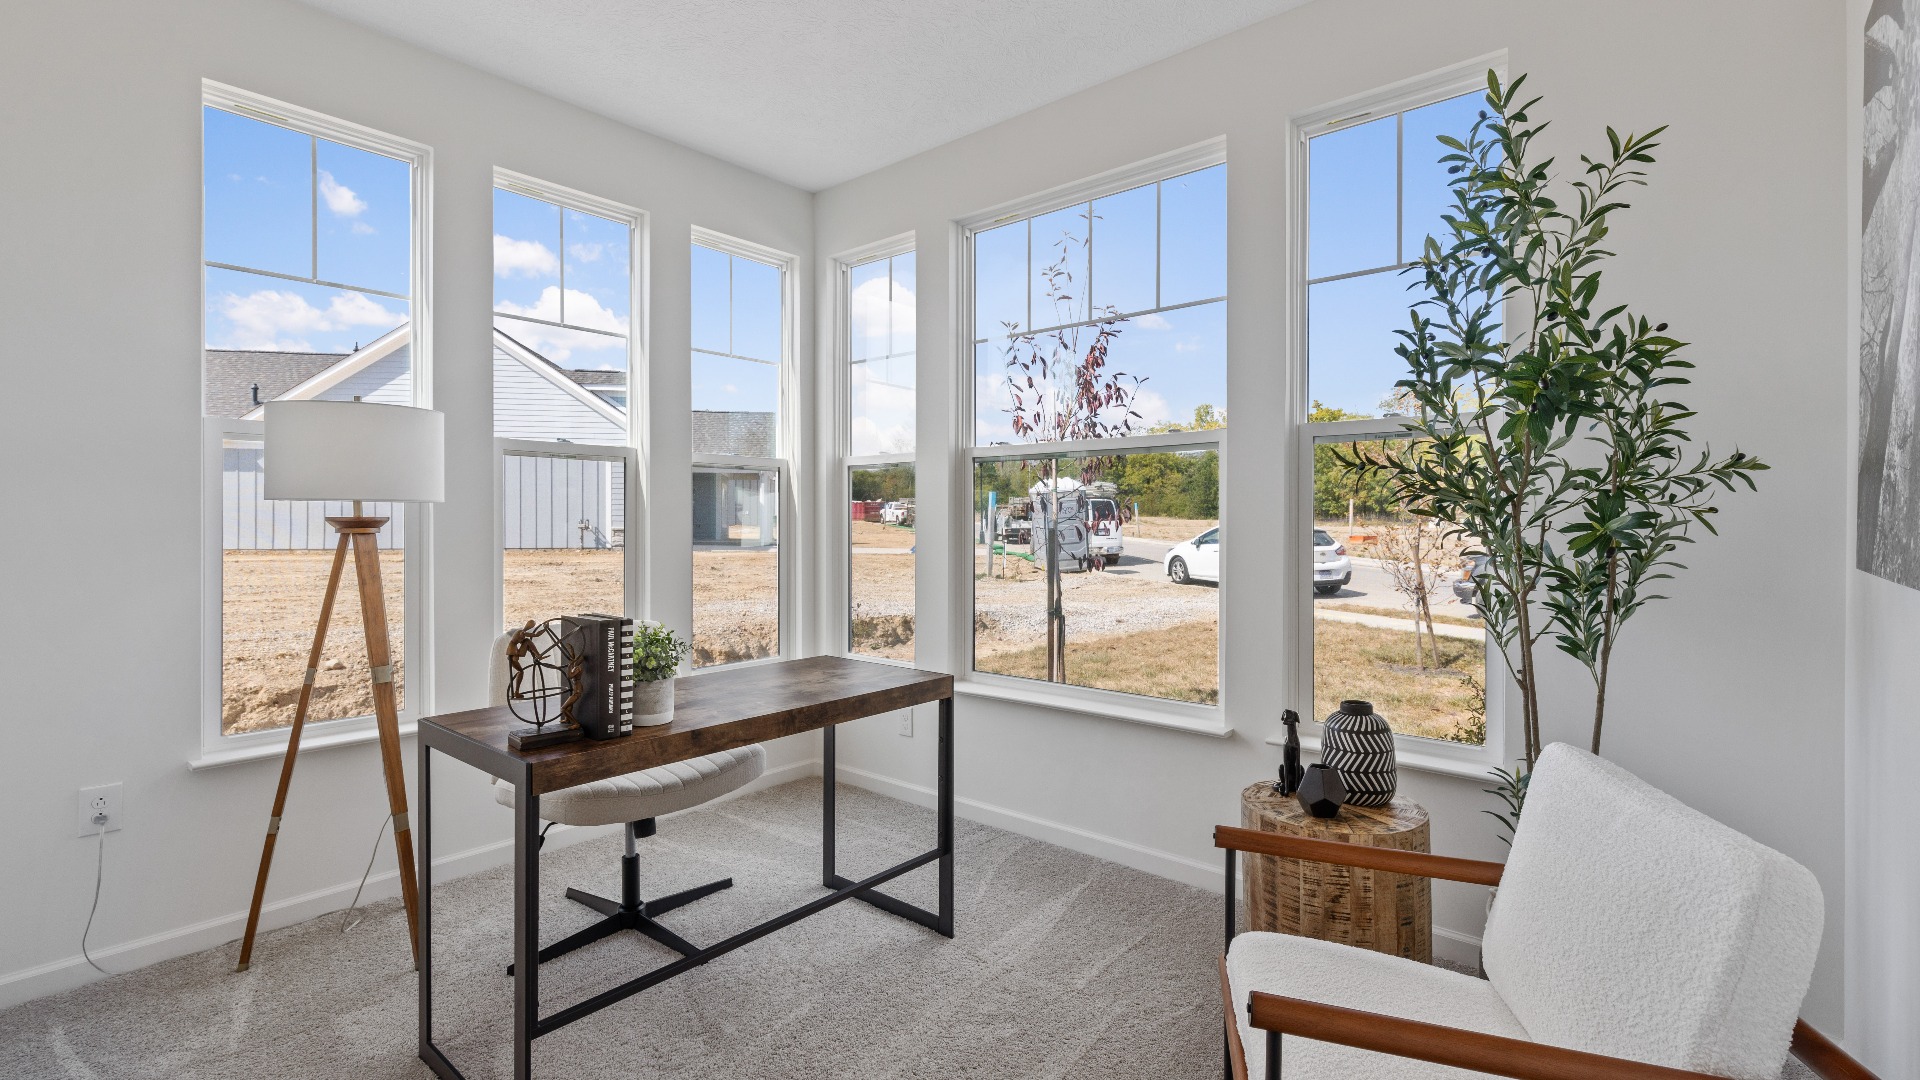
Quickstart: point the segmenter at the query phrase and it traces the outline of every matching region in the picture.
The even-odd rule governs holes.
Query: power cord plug
[[[98,828],[97,836],[98,840],[96,866],[96,880],[92,903],[83,932],[81,946],[83,957],[89,966],[104,975],[117,974],[107,970],[93,960],[88,950],[88,941],[92,923],[96,915],[102,890],[104,866],[104,846],[109,816],[105,811],[95,812],[91,820]]]

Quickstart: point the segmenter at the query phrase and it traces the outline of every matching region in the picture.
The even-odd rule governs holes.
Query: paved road
[[[1404,599],[1393,587],[1389,575],[1373,560],[1353,560],[1353,579],[1342,590],[1331,596],[1315,596],[1316,606],[1322,617],[1411,630],[1411,620],[1340,611],[1343,606],[1404,610]],[[1164,577],[1164,558],[1174,543],[1126,536],[1124,551],[1117,564],[1110,567],[1108,573]],[[1435,615],[1475,618],[1472,607],[1456,600],[1452,593],[1449,583],[1435,594]],[[1476,627],[1436,623],[1435,630],[1443,635],[1476,638],[1482,636]]]

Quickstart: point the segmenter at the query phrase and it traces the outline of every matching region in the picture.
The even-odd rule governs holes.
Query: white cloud
[[[889,298],[889,280],[883,276],[862,282],[849,296],[851,325],[857,338],[865,338],[865,347],[858,351],[867,356],[887,355],[892,349],[887,340],[890,315],[892,332],[907,342],[913,341],[916,314],[915,297],[911,290],[896,282]]]
[[[1168,330],[1172,328],[1172,324],[1162,315],[1155,313],[1147,313],[1130,318],[1129,323],[1133,326],[1150,330]]]
[[[575,243],[568,246],[568,251],[576,261],[584,263],[598,261],[605,253],[606,245],[598,242],[592,243]]]
[[[374,235],[377,231],[374,227],[362,221],[354,221],[351,226],[351,232],[356,235]]]
[[[216,310],[229,323],[227,339],[215,345],[221,348],[302,351],[311,348],[308,335],[368,327],[385,331],[405,321],[404,314],[390,310],[361,293],[335,294],[325,308],[316,307],[305,297],[292,291],[261,290],[245,295],[225,293],[215,299]]]
[[[558,364],[574,358],[574,353],[626,349],[625,339],[534,323],[512,321],[502,328],[511,336]],[[628,321],[604,306],[589,293],[568,288],[565,293],[566,322],[573,326],[610,331],[624,335],[628,332]],[[552,322],[560,322],[561,292],[557,286],[547,286],[533,304],[525,305],[503,302],[496,306],[499,312]],[[496,236],[496,249],[503,238]]]
[[[330,212],[341,217],[355,217],[367,209],[367,203],[351,189],[337,182],[329,172],[321,170],[318,177],[320,195]]]
[[[514,239],[495,233],[493,237],[494,273],[499,276],[506,277],[517,275],[532,277],[558,274],[559,260],[553,251],[540,242]]]

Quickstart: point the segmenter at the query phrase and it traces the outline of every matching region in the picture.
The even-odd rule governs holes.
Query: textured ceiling
[[[878,168],[1297,6],[1303,0],[768,0],[307,0],[317,8],[805,189],[814,191]]]

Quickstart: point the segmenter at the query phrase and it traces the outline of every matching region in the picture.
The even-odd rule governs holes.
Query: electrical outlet
[[[124,816],[121,783],[81,788],[78,793],[78,822],[77,835],[84,837],[94,837],[100,830],[99,815],[106,814],[106,831],[117,831],[123,826]]]
[[[913,737],[913,715],[911,710],[904,710],[899,713],[898,724],[898,734],[903,737]]]

